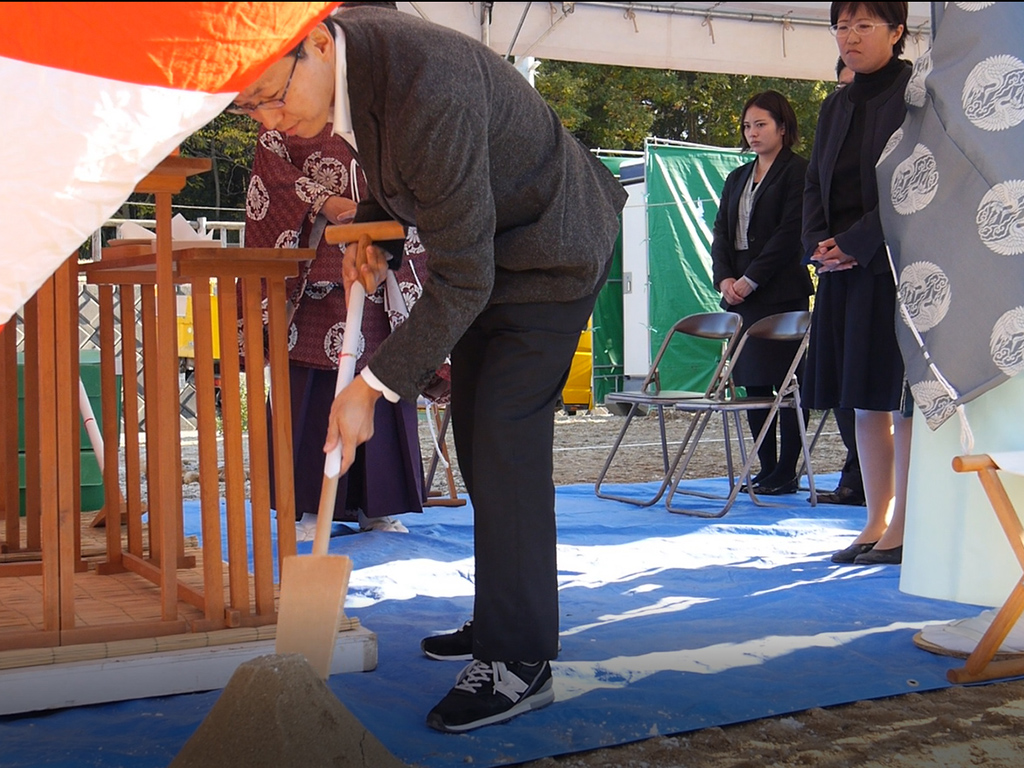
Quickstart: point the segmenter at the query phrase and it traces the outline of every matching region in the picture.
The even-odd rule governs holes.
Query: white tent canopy
[[[802,79],[832,80],[837,54],[836,43],[828,31],[830,3],[706,2],[565,2],[561,3],[503,2],[493,3],[461,2],[397,3],[399,9],[458,30],[484,42],[501,55],[676,70],[758,75]],[[909,38],[904,56],[913,61],[930,47],[930,2],[910,2]]]

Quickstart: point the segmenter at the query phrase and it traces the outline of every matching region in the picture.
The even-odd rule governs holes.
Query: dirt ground
[[[944,689],[803,712],[721,728],[713,728],[523,764],[529,768],[775,768],[786,766],[814,766],[818,768],[902,768],[988,766],[992,768],[1021,768],[1024,764],[1024,680]],[[557,484],[594,483],[624,419],[599,408],[590,413],[558,414],[555,420],[555,476]],[[638,446],[628,449],[629,479],[636,482],[661,478],[658,420],[650,414],[631,425],[625,444]],[[839,471],[845,454],[833,421],[827,421],[812,456],[816,473]],[[725,465],[720,429],[715,435],[709,433],[687,476],[721,476]],[[672,413],[668,438],[679,437],[686,418]]]
[[[987,766],[994,768],[1021,768],[1024,764],[1024,679],[967,687],[956,687],[822,709],[818,708],[784,716],[697,731],[523,764],[529,768],[773,768],[812,766],[824,768],[903,768]],[[595,482],[624,419],[600,407],[588,412],[555,414],[554,476],[558,485]],[[662,476],[658,421],[653,414],[635,420],[624,443],[622,459],[608,474],[608,482],[657,480]],[[725,465],[721,426],[711,427],[686,476],[691,477],[722,476]],[[816,474],[839,471],[845,452],[833,421],[828,420],[813,452]],[[668,414],[669,440],[679,440],[686,425],[686,415]],[[184,477],[186,496],[198,489],[197,476],[186,459]],[[430,432],[424,423],[420,432],[425,463],[434,455]],[[439,465],[432,487],[446,491],[444,469]],[[454,463],[454,447],[449,435],[446,445]],[[463,489],[456,470],[453,475],[459,491]],[[818,416],[812,416],[811,430],[815,429]],[[950,667],[961,663],[950,659]]]

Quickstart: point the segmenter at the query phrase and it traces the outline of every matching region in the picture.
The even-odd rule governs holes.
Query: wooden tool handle
[[[323,556],[327,555],[340,474],[336,474],[332,477],[328,477],[326,471],[323,478],[318,510],[318,515],[312,551],[312,555]]]
[[[360,282],[354,282],[350,290],[345,329],[339,361],[335,390],[335,397],[353,380],[361,331],[361,325],[365,296],[365,290]],[[342,459],[342,445],[340,439],[338,443],[325,457],[324,474],[318,511],[318,517],[313,546],[313,555],[327,555],[328,547]],[[359,248],[366,248],[370,243],[369,237],[364,235],[359,242]]]
[[[371,241],[404,240],[406,236],[404,229],[401,224],[395,221],[380,221],[349,224],[331,225],[324,228],[324,240],[330,244],[357,242],[364,236],[368,236]]]

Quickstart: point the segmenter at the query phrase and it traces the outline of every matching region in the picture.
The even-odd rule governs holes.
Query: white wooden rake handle
[[[353,380],[361,330],[365,291],[361,283],[355,282],[350,290],[342,348],[339,357],[338,375],[336,380],[335,397]],[[313,555],[327,555],[342,459],[342,445],[340,439],[336,446],[326,455],[316,531],[314,538]],[[361,240],[359,248],[365,247]]]
[[[349,384],[353,381],[358,351],[358,346],[361,335],[361,325],[365,296],[365,290],[360,282],[355,282],[351,288],[342,347],[339,357],[338,372],[335,389],[335,398]],[[337,478],[341,472],[342,452],[341,441],[327,454],[324,470],[325,477]]]

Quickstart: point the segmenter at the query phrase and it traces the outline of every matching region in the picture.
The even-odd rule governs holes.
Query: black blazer
[[[844,233],[831,233],[829,221],[829,203],[835,165],[853,118],[853,105],[842,90],[834,92],[823,102],[819,115],[815,140],[808,167],[803,206],[803,244],[805,257],[809,257],[820,241],[833,235],[841,249],[874,274],[881,274],[890,270],[884,247],[884,239],[878,208],[878,190],[875,166],[892,134],[902,125],[906,115],[905,91],[912,72],[911,64],[906,65],[891,86],[867,103],[865,144],[862,150],[860,173],[864,216]]]
[[[726,180],[713,230],[712,257],[714,287],[718,288],[723,279],[746,276],[759,286],[744,302],[761,305],[777,304],[794,301],[813,293],[813,285],[807,268],[803,263],[801,242],[802,198],[808,161],[784,146],[768,171],[755,190],[748,229],[748,251],[737,252],[734,245],[740,196],[754,169],[756,160],[732,171]],[[733,308],[723,300],[721,306],[725,309]]]

